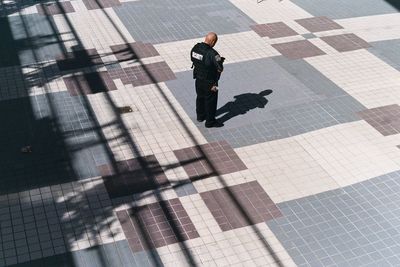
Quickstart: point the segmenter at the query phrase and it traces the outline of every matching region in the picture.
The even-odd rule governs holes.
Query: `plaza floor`
[[[0,5],[0,266],[72,266],[76,267],[147,266],[400,266],[400,3],[388,0],[218,0],[62,0],[58,1],[4,0]],[[208,129],[196,121],[194,88],[189,51],[209,30],[220,34],[216,49],[227,59],[220,83],[218,117],[226,126]],[[31,151],[20,151],[29,145]]]

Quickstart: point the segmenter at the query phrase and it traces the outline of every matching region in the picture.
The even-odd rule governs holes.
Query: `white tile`
[[[392,14],[388,14],[369,16],[341,19],[335,21],[343,26],[346,30],[355,34],[362,38],[368,42],[380,41],[400,38],[400,13],[394,13]]]
[[[366,50],[365,49],[341,53],[337,53],[304,59],[329,79],[340,87],[366,107],[369,108],[380,107],[378,106],[400,103],[400,96],[395,89],[400,83],[400,73],[392,67]]]
[[[312,17],[312,15],[290,1],[283,0],[268,0],[262,1],[250,0],[229,0],[236,6],[246,14],[252,19],[259,24],[263,23],[267,23],[298,19]]]
[[[384,137],[368,124],[364,121],[358,121],[356,122],[338,125],[295,137],[296,140],[327,173],[331,177],[341,186],[346,186],[388,173],[399,169],[399,160],[400,152],[398,148],[394,146],[387,145]]]
[[[240,148],[235,150],[240,157],[249,169],[250,175],[260,183],[274,202],[281,202],[299,198],[329,190],[338,188],[339,186],[320,165],[294,138],[289,138]]]

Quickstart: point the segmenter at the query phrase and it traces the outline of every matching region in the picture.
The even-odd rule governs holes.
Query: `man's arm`
[[[215,53],[215,55],[213,57],[213,64],[217,70],[217,71],[221,73],[223,70],[223,62],[225,58],[219,57],[221,56],[217,53]]]

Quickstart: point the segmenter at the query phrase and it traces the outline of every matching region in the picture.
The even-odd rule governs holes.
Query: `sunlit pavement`
[[[79,0],[47,2],[6,0],[0,6],[0,266],[178,266],[400,266],[400,8],[396,1],[372,0],[360,1],[338,0],[243,0]],[[221,128],[208,128],[196,121],[194,88],[189,51],[209,30],[218,33],[219,40],[215,48],[227,59],[220,83],[218,117],[226,125]]]

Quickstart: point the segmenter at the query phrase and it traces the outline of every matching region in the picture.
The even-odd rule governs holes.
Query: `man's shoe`
[[[197,121],[199,122],[203,122],[205,119],[206,118],[201,118],[197,117]]]
[[[214,121],[210,123],[206,123],[205,126],[207,128],[219,128],[224,126],[225,125],[221,122],[217,121]]]

